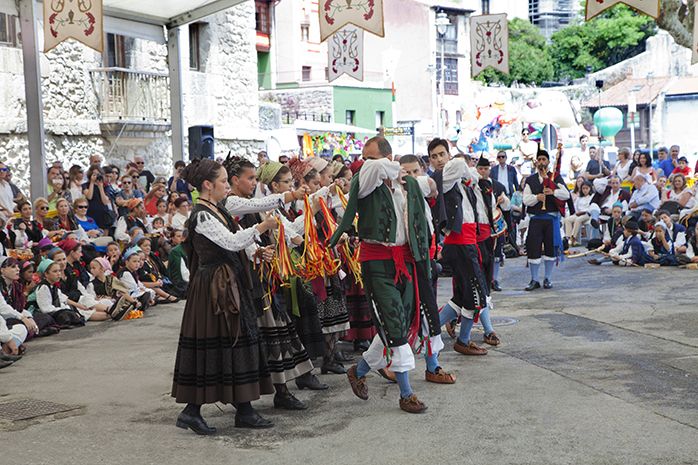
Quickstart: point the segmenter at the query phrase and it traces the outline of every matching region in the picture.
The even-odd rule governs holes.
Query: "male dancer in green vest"
[[[353,178],[345,214],[330,242],[330,246],[335,246],[344,232],[349,230],[357,212],[362,275],[366,293],[372,303],[378,334],[358,363],[349,369],[347,375],[354,394],[365,401],[369,398],[365,375],[372,369],[376,370],[390,366],[396,377],[400,390],[399,408],[410,413],[423,413],[428,407],[413,394],[409,381],[408,372],[415,368],[415,360],[411,345],[419,334],[420,325],[418,284],[415,263],[429,260],[429,233],[424,203],[424,192],[418,180],[405,175],[398,162],[392,162],[392,147],[383,137],[375,137],[366,142],[362,155],[366,161],[357,175]]]

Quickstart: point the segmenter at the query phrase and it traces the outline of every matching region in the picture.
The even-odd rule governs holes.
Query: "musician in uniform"
[[[548,152],[544,150],[539,150],[536,159],[536,173],[526,178],[523,196],[523,202],[529,217],[529,226],[526,244],[528,260],[531,276],[531,280],[525,291],[532,291],[541,287],[538,277],[541,261],[544,263],[544,275],[543,288],[548,289],[552,288],[552,275],[553,269],[563,249],[560,228],[561,211],[565,208],[564,203],[570,199],[571,195],[557,168],[555,174],[548,171],[550,160]]]

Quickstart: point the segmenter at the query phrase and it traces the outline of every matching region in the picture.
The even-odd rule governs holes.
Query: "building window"
[[[457,110],[456,113],[456,123],[459,124],[462,122],[462,112],[459,110]]]
[[[106,37],[106,44],[105,51],[106,55],[105,59],[107,67],[128,68],[127,57],[127,42],[125,37],[121,35],[113,34],[108,33]]]
[[[303,66],[302,69],[302,81],[310,81],[311,79],[311,72],[312,68],[309,66]]]
[[[0,13],[0,46],[7,46],[18,47],[21,43],[18,24],[18,17],[14,15],[9,15],[4,13]]]
[[[301,41],[304,42],[308,42],[309,40],[309,24],[301,24]]]
[[[444,61],[445,72],[444,81],[444,93],[448,95],[458,95],[458,58],[445,58]],[[440,85],[441,87],[441,57],[437,61],[437,92],[441,92]]]
[[[355,110],[346,110],[345,113],[345,123],[349,125],[354,125],[355,123]]]
[[[271,9],[268,0],[256,0],[255,3],[256,12],[255,13],[256,27],[256,31],[265,34],[271,34]]]
[[[201,23],[193,23],[188,25],[189,33],[189,66],[190,70],[200,71],[201,67],[200,54],[200,43]]]
[[[375,126],[376,128],[380,128],[384,126],[384,122],[385,112],[383,111],[376,111],[375,116]]]
[[[441,51],[441,47],[443,46],[444,53],[449,54],[458,54],[458,15],[448,14],[448,18],[451,24],[446,29],[444,36],[442,37],[436,32],[437,36],[438,52],[440,55]]]

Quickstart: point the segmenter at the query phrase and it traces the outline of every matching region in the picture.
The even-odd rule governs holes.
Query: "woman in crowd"
[[[612,174],[617,176],[623,181],[629,180],[633,163],[630,157],[630,149],[624,147],[619,150],[618,155],[618,160],[613,170]]]
[[[118,208],[118,213],[120,217],[128,214],[128,209],[127,204],[130,199],[138,198],[142,198],[143,196],[141,192],[135,189],[133,179],[130,175],[121,176],[121,190],[116,195],[115,202]]]
[[[190,211],[190,205],[189,200],[185,197],[179,197],[174,203],[176,209],[175,213],[172,217],[171,222],[171,226],[173,229],[180,230],[184,229],[184,226],[189,217]]]
[[[682,174],[679,173],[672,176],[670,188],[664,190],[662,194],[660,208],[668,211],[673,214],[678,214],[681,209],[688,208],[692,208],[695,203],[695,199],[693,195],[693,191],[687,185],[686,177]]]
[[[580,195],[582,186],[586,184],[587,182],[585,178],[583,177],[579,177],[575,180],[575,184],[572,192],[572,196],[573,200],[576,200]]]
[[[34,221],[42,227],[43,234],[53,240],[57,240],[57,238],[61,237],[65,234],[65,230],[49,230],[52,223],[52,220],[47,217],[49,210],[49,202],[44,198],[37,198],[34,202]]]
[[[47,172],[47,185],[49,209],[53,212],[56,208],[56,203],[58,199],[63,198],[72,203],[72,197],[62,169],[56,166],[51,166]]]
[[[88,202],[85,198],[80,198],[74,202],[74,208],[73,212],[78,224],[85,232],[89,238],[95,238],[104,236],[104,231],[99,227],[94,219],[86,214],[89,208]]]
[[[99,227],[105,231],[112,227],[114,219],[112,215],[112,208],[111,201],[105,190],[104,175],[100,167],[96,165],[92,165],[87,172],[87,182],[82,185],[84,197],[88,200],[88,209],[87,214],[94,219]]]
[[[638,174],[643,174],[652,178],[652,182],[656,182],[658,177],[656,172],[652,166],[652,162],[649,154],[639,153],[637,165],[634,169],[631,176],[633,178]]]
[[[72,197],[73,201],[84,197],[83,193],[82,186],[84,182],[84,173],[83,168],[79,165],[74,165],[69,169],[68,176],[68,188]]]
[[[13,227],[17,232],[17,239],[22,239],[22,243],[18,240],[16,240],[16,247],[20,248],[24,248],[25,242],[30,242],[36,245],[44,236],[44,231],[43,224],[32,218],[32,205],[27,201],[20,201],[17,206],[20,216],[19,218],[14,221]]]
[[[0,314],[6,321],[9,328],[16,324],[20,324],[25,326],[28,334],[28,339],[39,334],[39,327],[33,318],[32,314],[26,310],[26,297],[23,291],[23,287],[20,281],[20,264],[15,258],[0,257],[0,294],[2,298],[0,300]]]
[[[157,202],[161,199],[165,198],[167,194],[166,192],[166,188],[164,183],[153,183],[150,191],[146,195],[144,199],[144,203],[147,214],[154,217],[157,213]]]
[[[590,221],[589,208],[593,197],[591,184],[587,182],[583,182],[577,196],[574,201],[575,213],[567,216],[564,220],[565,233],[568,238],[570,245],[579,245],[579,234],[582,226]]]
[[[200,414],[201,404],[220,402],[236,405],[235,423],[236,427],[265,428],[273,426],[272,422],[261,417],[250,404],[262,395],[274,393],[266,362],[266,356],[261,346],[256,313],[251,294],[252,284],[248,260],[244,252],[259,236],[276,225],[276,219],[269,217],[255,227],[241,230],[231,216],[217,205],[227,197],[229,189],[227,173],[223,167],[215,161],[203,159],[194,161],[182,171],[182,178],[200,192],[199,200],[193,211],[188,226],[189,232],[187,240],[191,273],[188,297],[185,306],[175,366],[172,393],[178,403],[187,403],[177,420],[177,426],[190,429],[199,434],[213,434],[216,430],[208,425]]]
[[[53,225],[48,229],[53,230],[74,231],[78,230],[78,223],[72,211],[70,202],[62,197],[56,203],[56,209],[57,213],[55,218],[53,218]]]

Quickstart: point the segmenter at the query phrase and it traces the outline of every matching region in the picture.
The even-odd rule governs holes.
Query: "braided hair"
[[[188,165],[184,169],[181,174],[181,178],[201,192],[203,183],[205,181],[214,182],[217,178],[222,167],[220,163],[210,159],[195,159]]]
[[[228,176],[229,181],[233,176],[240,176],[244,169],[255,169],[255,165],[250,161],[246,158],[239,156],[232,156],[229,154],[223,162],[223,167],[226,169]]]

